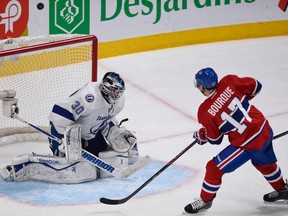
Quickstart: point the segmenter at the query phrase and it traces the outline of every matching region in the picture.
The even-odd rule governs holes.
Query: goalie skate
[[[2,167],[0,169],[0,174],[4,180],[8,181],[12,181],[14,180],[13,176],[11,172],[12,168],[11,165],[6,165],[8,166]]]
[[[281,204],[288,205],[288,184],[286,183],[284,187],[281,189],[277,191],[274,191],[270,193],[264,195],[263,199],[265,204]]]

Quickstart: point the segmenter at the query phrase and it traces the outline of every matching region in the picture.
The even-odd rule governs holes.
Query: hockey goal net
[[[48,116],[54,104],[59,100],[67,97],[79,88],[88,82],[97,80],[97,50],[98,42],[96,37],[92,35],[48,35],[50,36],[28,37],[23,37],[4,40],[0,41],[0,90],[15,90],[20,112],[19,116],[32,124],[49,132],[49,127]],[[2,115],[2,101],[0,101],[0,144],[13,142],[21,140],[26,141],[32,139],[43,139],[44,137],[31,127],[16,120],[17,119],[8,118]]]

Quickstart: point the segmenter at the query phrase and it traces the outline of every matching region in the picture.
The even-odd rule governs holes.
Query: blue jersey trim
[[[53,110],[52,108],[52,112],[59,115],[72,121],[75,122],[75,119],[72,113],[62,107],[58,106],[59,105],[54,105]]]

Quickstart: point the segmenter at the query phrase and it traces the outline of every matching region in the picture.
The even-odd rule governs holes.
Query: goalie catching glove
[[[135,135],[132,131],[128,130],[124,127],[120,127],[116,125],[112,122],[110,122],[110,123],[106,125],[104,129],[102,130],[102,134],[104,135],[108,142],[111,148],[117,152],[122,152],[120,153],[127,152],[133,147],[137,140],[136,136]]]

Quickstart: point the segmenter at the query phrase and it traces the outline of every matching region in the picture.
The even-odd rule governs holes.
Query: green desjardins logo
[[[90,34],[90,0],[50,0],[50,15],[49,13],[50,19],[50,34],[61,34],[65,33],[70,34]]]

